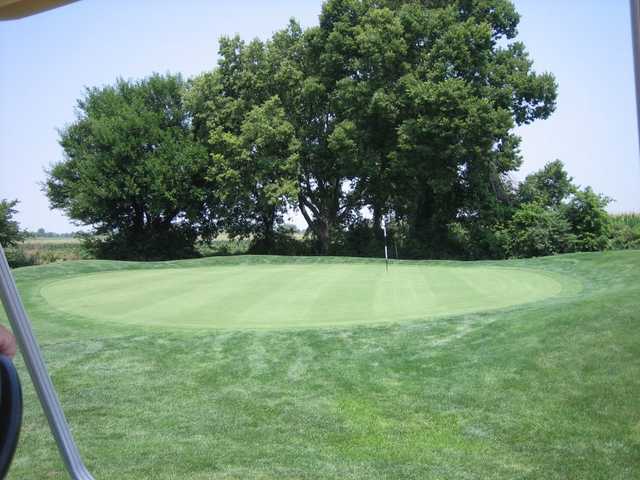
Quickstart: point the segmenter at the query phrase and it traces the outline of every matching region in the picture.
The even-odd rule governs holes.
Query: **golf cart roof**
[[[61,6],[70,3],[76,0],[0,0],[0,20],[10,20],[22,18]]]

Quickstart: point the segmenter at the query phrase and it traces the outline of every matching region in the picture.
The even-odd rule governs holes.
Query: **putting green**
[[[393,265],[387,274],[382,264],[283,264],[277,265],[247,265],[133,270],[88,274],[57,281],[43,286],[41,294],[52,307],[65,313],[101,321],[174,327],[265,328],[325,326],[399,321],[496,309],[539,300],[558,295],[563,289],[563,281],[535,271],[510,268],[433,265]]]

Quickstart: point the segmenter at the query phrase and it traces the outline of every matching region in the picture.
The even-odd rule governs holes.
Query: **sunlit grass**
[[[157,479],[514,479],[625,479],[640,478],[640,251],[572,255],[505,262],[480,262],[467,265],[525,268],[571,279],[581,286],[560,296],[491,313],[479,313],[374,326],[272,330],[188,330],[113,324],[61,313],[44,302],[39,289],[50,282],[92,272],[199,265],[350,262],[355,260],[254,257],[229,257],[162,264],[86,261],[17,269],[16,276],[64,406],[81,449],[96,478]],[[23,435],[10,479],[67,478],[24,369],[19,363],[25,387],[26,412]]]

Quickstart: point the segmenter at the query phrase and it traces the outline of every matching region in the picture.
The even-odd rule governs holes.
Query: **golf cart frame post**
[[[633,52],[635,76],[636,97],[638,136],[640,141],[640,0],[630,0],[631,12],[632,39],[633,45]]]
[[[23,358],[66,468],[73,480],[94,480],[85,466],[75,443],[44,361],[41,351],[36,340],[27,314],[18,291],[2,246],[0,244],[0,297]]]
[[[0,297],[37,394],[68,472],[73,480],[94,480],[84,464],[73,438],[45,364],[42,354],[32,330],[31,325],[18,291],[2,246],[0,244]],[[635,69],[636,100],[639,138],[640,140],[640,0],[630,0],[633,41],[633,53]],[[11,2],[0,2],[0,7],[8,9],[7,5],[14,7],[19,6],[11,16],[7,15],[5,19],[14,18],[43,11],[73,1],[73,0],[15,0]]]

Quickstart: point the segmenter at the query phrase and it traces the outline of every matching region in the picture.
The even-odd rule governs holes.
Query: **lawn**
[[[149,264],[99,261],[67,262],[15,270],[16,277],[80,448],[96,478],[159,479],[470,479],[474,478],[619,479],[640,478],[640,251],[625,251],[496,262],[395,262],[385,274],[384,263],[376,260],[261,257],[229,257]],[[25,387],[26,414],[23,434],[10,479],[66,478],[32,388],[19,361]]]
[[[319,263],[284,263],[228,265],[202,261],[188,268],[154,268],[93,273],[57,280],[43,286],[39,292],[49,306],[68,314],[88,319],[143,325],[155,325],[173,329],[181,327],[269,328],[286,327],[296,328],[390,322],[495,309],[545,299],[576,288],[569,277],[539,273],[534,270],[456,264],[396,263],[388,273],[380,262],[363,264]]]

